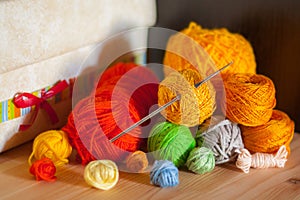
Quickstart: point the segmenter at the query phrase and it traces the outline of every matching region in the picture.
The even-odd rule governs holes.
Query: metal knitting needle
[[[135,128],[151,118],[159,113],[178,100],[180,100],[181,96],[180,94],[178,95],[170,101],[165,104],[152,112],[143,118],[126,129],[117,135],[110,139],[110,142],[114,142],[115,141],[119,138],[125,134],[129,132]],[[232,61],[220,69],[206,77],[205,79],[195,84],[195,88],[197,88],[215,76],[228,67],[233,64],[233,61]]]

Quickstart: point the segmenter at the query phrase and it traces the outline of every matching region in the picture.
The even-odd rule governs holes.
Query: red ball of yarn
[[[148,114],[151,107],[157,103],[158,80],[151,70],[145,67],[138,66],[133,63],[119,63],[109,68],[102,74],[97,86],[92,94],[78,102],[69,117],[68,122],[62,129],[67,133],[71,144],[77,151],[83,165],[91,161],[97,159],[109,159],[116,162],[121,161],[127,157],[130,153],[140,149],[142,146],[146,146],[146,141],[147,135],[143,134],[142,128],[138,127],[121,137],[112,143],[109,140]]]

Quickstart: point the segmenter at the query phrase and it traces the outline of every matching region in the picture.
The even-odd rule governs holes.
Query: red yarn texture
[[[93,160],[98,159],[109,159],[116,162],[124,160],[130,153],[135,151],[146,145],[147,133],[142,133],[141,127],[138,127],[118,139],[111,144],[109,140],[148,114],[151,107],[157,103],[158,79],[148,68],[139,66],[133,63],[119,63],[109,68],[102,74],[97,86],[92,94],[78,102],[69,117],[68,122],[62,129],[68,134],[71,144],[77,151],[83,165]]]
[[[36,161],[31,165],[30,170],[29,170],[31,174],[35,176],[37,181],[44,180],[50,182],[55,181],[56,179],[55,172],[56,174],[56,168],[53,162],[48,158],[43,158],[41,159]]]

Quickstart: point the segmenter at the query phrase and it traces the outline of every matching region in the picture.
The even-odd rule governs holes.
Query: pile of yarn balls
[[[131,149],[132,157],[127,156],[127,167],[134,171],[141,173],[146,171],[148,164],[147,156],[144,152],[148,151],[155,161],[150,171],[150,183],[162,187],[170,187],[179,185],[178,168],[186,166],[189,170],[197,174],[202,174],[210,172],[214,169],[215,165],[235,160],[237,155],[235,150],[245,147],[251,152],[275,153],[284,144],[290,153],[289,145],[292,139],[294,130],[294,123],[283,111],[273,110],[276,104],[274,83],[269,78],[255,73],[256,69],[255,57],[251,45],[244,37],[239,34],[230,33],[227,29],[204,29],[192,21],[187,28],[172,36],[169,40],[164,60],[164,64],[169,67],[165,69],[165,78],[159,85],[157,90],[152,87],[152,91],[156,91],[158,95],[147,96],[157,100],[159,107],[181,94],[181,99],[174,103],[161,113],[166,119],[162,122],[155,123],[148,134],[148,142],[138,141],[138,145]],[[234,61],[232,66],[221,72],[225,89],[224,104],[220,105],[215,102],[215,95],[218,90],[210,81],[197,88],[193,85],[205,78],[199,72],[201,66],[194,66],[187,60],[167,50],[178,47],[183,52],[188,50],[180,36],[183,34],[191,38],[201,46],[210,56],[218,68]],[[61,138],[55,142],[49,142],[49,135],[44,140],[39,139],[34,145],[34,151],[30,157],[29,162],[35,157],[36,160],[46,157],[50,159],[57,165],[66,164],[72,147],[80,153],[82,144],[78,145],[74,137],[74,122],[71,113],[68,123],[65,127],[66,132],[57,131]],[[97,188],[106,190],[115,186],[119,177],[117,164],[113,161],[107,160],[105,156],[96,158],[91,155],[86,159],[82,152],[80,156],[86,166],[84,177],[88,184]],[[106,77],[110,81],[101,91],[106,99],[96,96],[96,98],[108,101],[112,94],[107,92],[107,87],[113,87],[121,77],[123,71],[118,78]],[[131,107],[133,116],[130,117],[138,120],[149,113],[146,111],[138,112],[139,107]],[[217,106],[221,106],[226,116],[213,116]],[[125,155],[116,152],[116,163]],[[65,147],[68,140],[72,146],[68,146],[66,151],[62,152],[61,146]],[[148,108],[153,104],[151,99],[146,99]],[[191,129],[197,127],[197,134],[192,134]],[[194,57],[198,56],[197,52],[188,52]],[[138,129],[138,135],[144,134]],[[86,131],[92,127],[84,127]],[[131,65],[129,69],[137,67]],[[90,103],[88,97],[85,102]],[[136,99],[130,99],[133,103]],[[119,64],[120,68],[125,65]],[[63,137],[67,134],[69,138]],[[144,90],[144,95],[148,95]],[[108,113],[112,110],[108,108]],[[126,143],[123,138],[122,143]],[[101,176],[106,173],[106,177]]]

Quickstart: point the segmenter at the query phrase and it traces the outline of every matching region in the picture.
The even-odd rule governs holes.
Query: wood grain
[[[197,175],[182,169],[180,171],[180,183],[177,187],[163,189],[150,184],[149,173],[139,174],[135,174],[120,172],[120,179],[116,187],[108,191],[103,191],[92,188],[87,185],[83,178],[83,173],[84,167],[79,164],[72,162],[68,165],[57,169],[58,181],[51,183],[41,181],[37,182],[29,172],[29,167],[27,163],[27,158],[30,153],[32,144],[28,143],[20,147],[9,151],[0,155],[0,198],[3,199],[104,199],[162,199],[260,199],[300,199],[300,135],[296,133],[291,145],[292,153],[284,169],[275,168],[269,169],[251,169],[249,174],[245,174],[235,167],[234,163],[225,164],[216,166],[213,172],[203,175]]]

